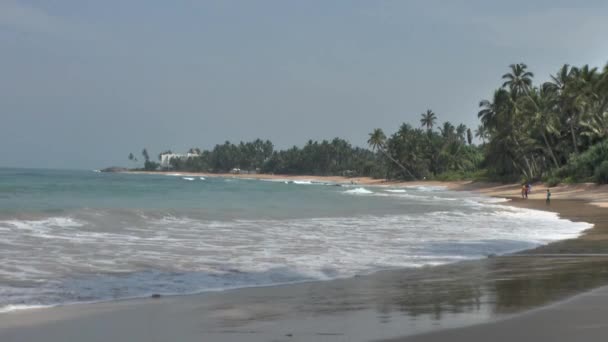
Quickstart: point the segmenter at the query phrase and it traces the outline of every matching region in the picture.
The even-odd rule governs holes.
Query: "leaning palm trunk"
[[[534,173],[531,166],[529,159],[526,155],[518,140],[517,140],[515,136],[513,136],[513,140],[516,146],[519,151],[519,153],[524,161],[525,165],[525,170],[523,167],[522,170],[523,172],[525,177],[531,180],[533,177]]]
[[[381,149],[382,153],[393,162],[397,165],[412,178],[412,179],[417,180],[415,176],[404,166],[398,161],[389,154],[385,149]]]
[[[549,143],[545,133],[543,132],[542,131],[542,136],[547,149],[556,168],[559,168],[559,164]]]

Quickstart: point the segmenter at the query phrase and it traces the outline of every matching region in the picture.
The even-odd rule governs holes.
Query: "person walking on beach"
[[[528,196],[530,190],[530,186],[529,183],[526,183],[525,186],[525,197],[527,200]]]
[[[524,185],[522,185],[521,192],[521,196],[522,198],[526,198],[526,186]]]
[[[546,200],[546,204],[549,205],[550,203],[551,196],[551,192],[550,189],[547,189]]]

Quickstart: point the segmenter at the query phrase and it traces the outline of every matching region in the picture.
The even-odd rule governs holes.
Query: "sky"
[[[22,167],[95,169],[113,165],[129,166],[128,153],[138,154],[145,146],[153,156],[167,149],[179,152],[192,147],[211,149],[216,143],[245,141],[260,138],[273,140],[277,149],[303,144],[309,139],[345,138],[356,146],[365,146],[369,131],[379,127],[390,135],[403,121],[419,127],[420,113],[432,108],[441,122],[463,123],[475,129],[479,100],[490,97],[510,63],[526,62],[538,82],[544,81],[563,64],[602,66],[608,62],[608,1],[468,1],[324,1],[264,1],[64,0],[26,1],[0,0],[0,167]]]

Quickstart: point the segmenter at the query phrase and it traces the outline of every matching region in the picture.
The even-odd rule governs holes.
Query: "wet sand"
[[[449,341],[456,342],[485,341],[489,340],[499,342],[526,341],[577,342],[592,342],[605,341],[608,330],[608,324],[605,319],[608,314],[608,287],[603,287],[599,289],[581,294],[560,303],[522,314],[512,318],[496,322],[457,329],[449,329],[438,332],[409,337],[389,340],[395,342],[399,341],[408,342],[428,342]]]
[[[597,341],[596,337],[608,335],[608,327],[601,322],[608,307],[608,289],[601,289],[547,308],[538,308],[608,284],[608,228],[608,211],[579,200],[554,200],[549,207],[541,200],[513,200],[509,205],[557,211],[565,218],[595,223],[595,227],[577,239],[566,240],[513,255],[427,268],[383,271],[372,275],[333,281],[235,290],[198,295],[67,306],[49,309],[21,311],[0,316],[0,341],[204,341],[364,341],[389,339],[420,341],[485,341],[490,337],[494,340],[503,335],[522,340],[561,340]]]

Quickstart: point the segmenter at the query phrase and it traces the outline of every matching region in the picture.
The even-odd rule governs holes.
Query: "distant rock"
[[[119,167],[113,166],[111,167],[106,168],[99,170],[102,172],[123,172],[128,171],[128,169],[124,167]]]
[[[153,294],[149,297],[156,299],[163,297],[159,294]]]

